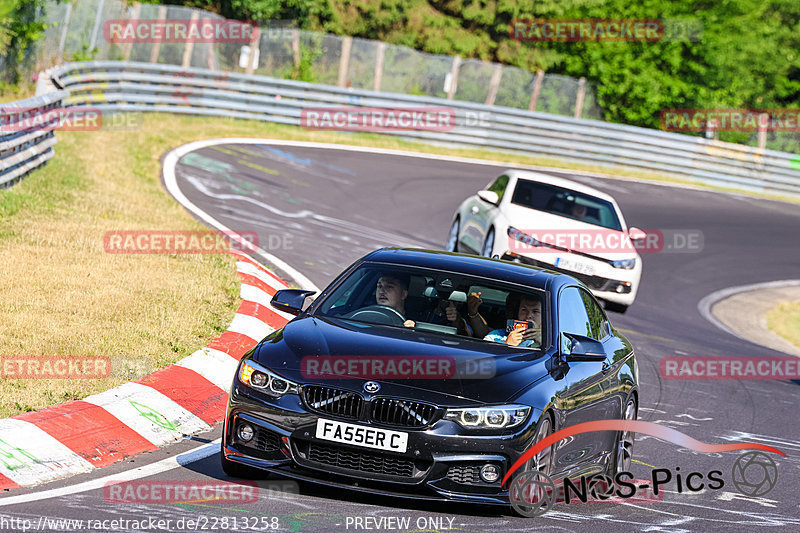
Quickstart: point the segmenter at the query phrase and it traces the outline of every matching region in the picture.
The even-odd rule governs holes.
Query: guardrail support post
[[[502,65],[498,63],[494,65],[489,90],[485,104],[488,105],[494,105],[502,75]]]
[[[458,74],[460,66],[461,60],[461,56],[454,56],[453,59],[450,75],[450,82],[449,86],[447,90],[447,99],[452,100],[456,91],[457,85]]]
[[[537,102],[541,89],[544,76],[544,71],[540,69],[537,71],[532,90],[530,102],[528,108],[529,111],[535,111]]]
[[[770,118],[769,114],[763,113],[758,116],[758,149],[763,152],[766,147],[768,126]]]
[[[131,41],[124,43],[122,48],[123,60],[128,61],[132,52],[133,40],[129,40]],[[129,20],[135,21],[139,19],[141,10],[141,4],[138,2],[134,3],[131,16]]]
[[[260,28],[256,27],[253,30],[251,40],[249,44],[250,52],[248,57],[248,61],[246,69],[246,75],[252,75],[257,65],[257,56],[260,56]]]
[[[97,38],[104,5],[104,0],[100,0],[97,10],[94,26],[92,33],[91,40],[89,46],[89,53],[96,48]]]
[[[188,68],[191,63],[191,58],[193,50],[194,42],[189,39],[185,44],[184,52],[182,59],[182,68]],[[193,11],[193,12],[190,18],[190,27],[195,24],[199,17],[197,11]]]
[[[208,43],[207,47],[208,55],[207,60],[208,70],[218,70],[216,55],[216,48],[215,43]]]
[[[153,47],[151,50],[150,63],[158,63],[158,58],[160,50],[160,41],[155,39],[153,43]],[[166,19],[167,10],[166,6],[159,6],[158,11],[157,18],[160,22],[165,23]]]
[[[384,60],[386,48],[386,42],[379,42],[377,48],[376,63],[375,65],[373,91],[380,91],[381,85]]]
[[[581,117],[584,100],[585,96],[586,88],[586,79],[582,77],[579,80],[574,114],[574,118],[578,119]]]
[[[337,85],[340,87],[346,87],[347,76],[349,65],[350,54],[352,43],[352,37],[348,36],[343,38],[342,43],[341,54],[339,68]]]
[[[299,76],[301,61],[300,36],[300,31],[294,28],[291,32],[291,44],[293,56],[293,63],[295,78]]]
[[[58,56],[61,62],[63,62],[64,56],[67,33],[72,12],[72,1],[67,3],[66,11],[63,23],[63,27],[59,43],[59,47]]]

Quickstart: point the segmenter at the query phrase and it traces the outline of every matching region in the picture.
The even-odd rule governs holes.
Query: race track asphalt
[[[120,505],[105,500],[101,489],[5,506],[0,498],[0,530],[7,532],[2,519],[76,518],[85,520],[158,518],[175,520],[204,515],[221,530],[246,531],[244,519],[277,517],[280,531],[520,531],[541,530],[610,532],[645,531],[674,532],[707,531],[800,531],[800,430],[797,413],[800,390],[797,382],[764,380],[714,381],[664,380],[659,374],[659,360],[666,356],[774,356],[779,354],[721,331],[702,317],[696,306],[705,295],[727,287],[800,277],[800,206],[749,197],[625,180],[574,176],[576,180],[609,193],[617,199],[629,224],[644,229],[699,230],[703,236],[703,250],[685,254],[671,250],[643,255],[643,278],[637,300],[625,315],[610,313],[611,321],[634,343],[640,363],[641,419],[662,424],[709,443],[754,442],[772,445],[788,455],[776,458],[779,478],[774,490],[762,498],[743,497],[730,483],[731,469],[739,452],[704,454],[647,436],[636,437],[634,475],[649,480],[653,467],[680,468],[681,472],[723,470],[726,487],[694,493],[668,491],[663,501],[648,503],[562,503],[540,518],[522,519],[492,508],[402,500],[334,490],[301,483],[288,492],[262,491],[257,503],[247,504]],[[456,206],[495,177],[504,167],[373,153],[274,145],[265,140],[259,144],[211,146],[185,156],[176,169],[180,189],[195,204],[233,230],[258,232],[260,246],[300,271],[321,287],[364,253],[389,244],[442,249]],[[89,474],[38,487],[28,493],[63,487],[151,463],[219,437],[220,428],[177,445]],[[225,479],[217,454],[147,478],[151,480],[185,480],[201,482]],[[373,518],[409,519],[407,528],[377,528]]]

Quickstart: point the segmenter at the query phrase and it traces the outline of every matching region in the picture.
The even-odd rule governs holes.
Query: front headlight
[[[630,259],[618,260],[609,263],[615,268],[624,269],[629,270],[634,268],[636,261],[635,257]]]
[[[542,243],[533,237],[513,227],[509,226],[507,232],[508,235],[515,240],[526,244],[530,246],[536,247],[542,245]]]
[[[514,427],[523,423],[529,414],[531,408],[529,406],[517,405],[506,405],[502,406],[495,406],[471,408],[448,409],[444,417],[446,419],[454,421],[466,428],[495,429],[505,429]]]
[[[239,378],[241,382],[248,386],[274,397],[280,397],[286,394],[298,394],[298,384],[284,378],[276,374],[251,360],[246,360],[240,365],[239,372]]]

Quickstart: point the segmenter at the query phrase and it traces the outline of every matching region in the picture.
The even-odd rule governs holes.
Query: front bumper
[[[545,268],[552,271],[562,273],[574,277],[589,288],[596,297],[604,300],[624,305],[631,305],[635,299],[641,274],[639,266],[631,270],[614,269],[614,277],[599,275],[588,275],[556,267],[552,263],[527,255],[507,252],[500,258],[509,261],[515,261],[534,266]],[[552,259],[554,254],[549,254],[548,259]]]
[[[387,427],[363,421],[341,420],[348,423],[408,432],[408,447],[404,454],[316,439],[316,423],[319,418],[337,420],[334,416],[314,414],[307,409],[298,395],[288,395],[279,399],[261,398],[259,393],[245,388],[234,387],[230,398],[223,436],[223,452],[226,459],[295,479],[364,492],[408,498],[508,506],[508,484],[501,488],[500,481],[510,467],[525,450],[532,436],[539,413],[533,411],[526,422],[512,434],[502,435],[471,433],[450,420],[439,420],[426,429]],[[480,468],[489,462],[500,468],[499,480],[488,484],[479,477]],[[245,444],[236,433],[239,424],[245,422],[256,429],[255,436]]]

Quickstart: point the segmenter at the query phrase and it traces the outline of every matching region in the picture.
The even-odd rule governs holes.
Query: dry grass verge
[[[767,324],[770,330],[778,334],[796,346],[800,348],[800,300],[793,302],[782,302],[767,313]]]

